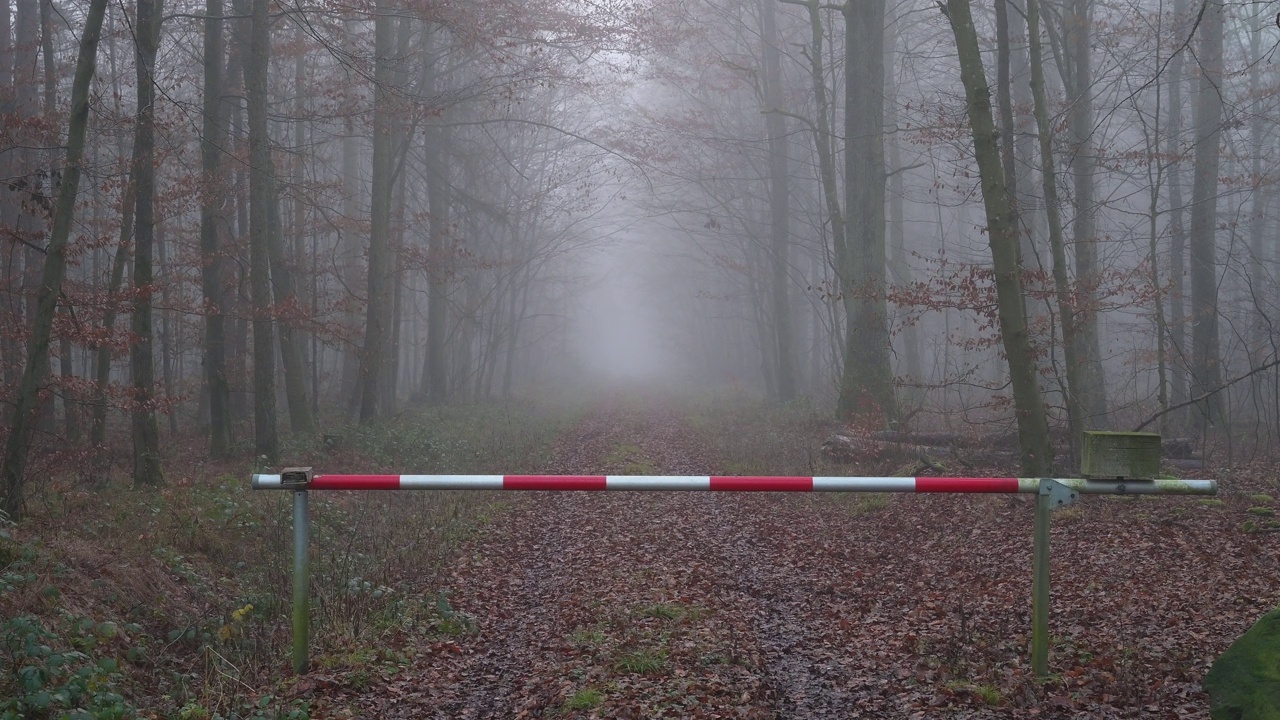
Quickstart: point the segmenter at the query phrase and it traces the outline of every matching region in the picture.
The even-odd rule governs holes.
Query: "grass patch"
[[[1247,509],[1247,512],[1258,517],[1273,517],[1277,514],[1273,508],[1262,506],[1255,506]]]
[[[605,701],[606,696],[600,691],[593,688],[586,688],[578,691],[565,702],[563,707],[565,711],[589,710],[599,706]]]
[[[1199,499],[1200,504],[1207,507],[1218,508],[1225,507],[1225,503],[1223,500],[1216,498]]]
[[[659,603],[641,609],[639,614],[643,617],[652,618],[666,621],[679,622],[689,618],[695,620],[702,616],[703,611],[697,608],[690,608],[676,604]]]
[[[666,668],[668,660],[667,653],[663,650],[654,650],[642,649],[623,654],[617,660],[615,665],[618,670],[626,673],[646,675],[661,672]]]
[[[607,465],[618,469],[618,474],[629,475],[652,475],[657,473],[657,467],[653,460],[648,457],[641,447],[629,444],[620,444],[614,448],[605,456],[604,461]]]
[[[1251,501],[1258,504],[1273,503],[1274,499],[1271,495],[1263,493],[1251,495]]]

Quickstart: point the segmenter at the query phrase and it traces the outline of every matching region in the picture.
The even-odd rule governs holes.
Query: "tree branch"
[[[1253,369],[1248,372],[1222,384],[1215,388],[1196,397],[1164,409],[1154,414],[1132,429],[1134,433],[1139,431],[1157,419],[1171,412],[1203,401],[1241,381],[1259,373],[1280,365],[1280,358]]]

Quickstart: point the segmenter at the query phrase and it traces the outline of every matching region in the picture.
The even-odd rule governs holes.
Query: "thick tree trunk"
[[[156,485],[164,482],[159,453],[159,430],[154,407],[155,385],[152,308],[151,296],[154,291],[153,260],[155,219],[154,214],[155,184],[155,97],[154,72],[162,12],[163,0],[136,0],[137,72],[137,114],[136,118],[133,174],[136,186],[135,235],[133,283],[135,294],[131,327],[136,339],[131,351],[133,402],[132,420],[134,475],[134,485]]]
[[[20,518],[23,508],[26,463],[40,392],[49,370],[49,349],[55,312],[65,272],[67,248],[79,185],[89,112],[89,90],[95,70],[97,52],[107,0],[91,0],[81,38],[72,92],[65,166],[58,194],[36,310],[34,328],[28,347],[26,361],[0,469],[0,488],[4,493],[0,501],[0,508],[12,521]]]
[[[979,171],[988,226],[988,237],[993,260],[1001,337],[1008,363],[1019,433],[1022,473],[1027,477],[1044,476],[1050,471],[1052,454],[1044,405],[1037,386],[1036,365],[1029,338],[1023,302],[1017,240],[1018,222],[1005,187],[992,115],[990,93],[983,70],[980,50],[968,0],[947,0],[945,7],[956,40],[962,80],[966,93],[968,113]]]
[[[274,463],[278,452],[274,332],[271,303],[272,293],[270,271],[272,213],[270,206],[274,199],[267,113],[267,76],[270,44],[269,13],[270,0],[251,0],[249,50],[245,53],[244,82],[247,103],[250,176],[249,181],[250,203],[249,234],[251,290],[253,311],[253,396],[255,427],[255,453]]]
[[[204,27],[204,71],[203,124],[201,138],[202,180],[200,235],[202,283],[205,306],[204,371],[209,410],[210,456],[214,460],[227,458],[231,450],[230,388],[227,377],[226,358],[225,303],[223,288],[223,260],[219,236],[219,223],[223,218],[226,201],[226,186],[220,160],[228,138],[223,107],[223,63],[225,59],[225,43],[223,33],[224,0],[206,0],[206,17]]]
[[[1194,110],[1195,136],[1195,166],[1189,239],[1192,306],[1192,398],[1218,388],[1222,382],[1219,345],[1216,246],[1217,198],[1222,111],[1224,8],[1222,3],[1209,1],[1198,31],[1197,59],[1201,72]],[[1208,424],[1223,422],[1220,392],[1200,403],[1201,421]]]
[[[788,260],[790,244],[789,162],[787,144],[786,118],[778,111],[783,109],[783,94],[779,42],[776,20],[775,0],[759,0],[762,29],[763,91],[766,108],[765,121],[768,141],[770,253],[770,307],[773,351],[776,355],[777,398],[784,401],[793,399],[796,392],[794,334],[789,301]]]
[[[389,232],[392,192],[392,160],[391,153],[393,120],[393,71],[394,17],[388,0],[377,0],[375,8],[375,42],[374,95],[371,182],[370,231],[367,286],[368,296],[366,319],[365,342],[362,355],[360,421],[368,424],[379,416],[379,403],[391,311],[390,244]]]
[[[859,415],[878,415],[888,418],[896,418],[886,295],[885,201],[884,122],[884,44],[885,0],[860,0],[844,5],[846,34],[845,165],[846,261],[839,270],[846,316],[846,349],[836,414],[843,418]]]
[[[1074,72],[1070,87],[1072,94],[1068,124],[1074,148],[1071,162],[1075,192],[1075,219],[1072,223],[1076,281],[1075,327],[1073,332],[1078,344],[1078,360],[1082,365],[1078,374],[1080,382],[1078,393],[1080,408],[1087,414],[1082,417],[1083,429],[1104,429],[1108,427],[1104,374],[1101,359],[1096,295],[1099,282],[1094,174],[1096,170],[1095,148],[1092,138],[1094,129],[1093,82],[1091,63],[1091,0],[1072,0],[1066,23],[1066,50],[1072,57],[1070,65]]]

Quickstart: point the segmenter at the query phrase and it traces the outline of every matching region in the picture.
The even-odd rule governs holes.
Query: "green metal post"
[[[1050,556],[1051,481],[1042,478],[1037,496],[1034,531],[1033,554],[1034,568],[1033,587],[1032,669],[1037,678],[1045,678],[1048,674],[1049,626],[1049,612],[1050,588],[1049,582]]]
[[[293,516],[294,524],[293,610],[293,668],[296,674],[305,674],[309,665],[309,528],[308,495],[306,489],[294,490]]]

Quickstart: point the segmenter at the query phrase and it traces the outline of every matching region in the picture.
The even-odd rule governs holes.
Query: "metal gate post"
[[[1049,480],[1041,479],[1037,496],[1034,525],[1033,558],[1034,568],[1032,602],[1033,607],[1032,648],[1032,667],[1035,677],[1042,678],[1048,675],[1048,643],[1050,539],[1050,524],[1051,512]]]
[[[302,674],[306,672],[309,665],[309,527],[308,494],[307,489],[294,490],[293,505],[294,545],[292,622],[293,626],[293,668],[295,673]]]
[[[293,670],[298,674],[306,673],[309,665],[309,636],[310,614],[309,583],[309,530],[308,489],[313,478],[312,468],[285,468],[279,476],[278,487],[293,490],[293,519],[294,541],[292,626],[293,624]]]
[[[1039,479],[1034,523],[1033,558],[1034,565],[1032,602],[1032,670],[1038,680],[1048,676],[1050,578],[1050,520],[1052,510],[1072,504],[1079,498],[1079,492],[1066,485],[1049,478]]]

